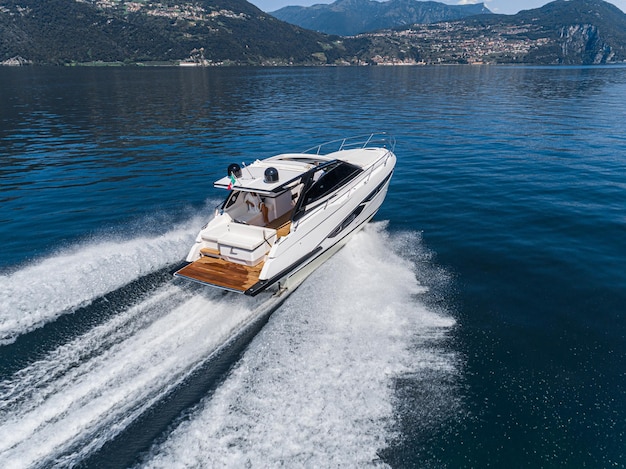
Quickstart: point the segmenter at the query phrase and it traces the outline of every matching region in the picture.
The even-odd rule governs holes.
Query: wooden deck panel
[[[277,233],[277,238],[280,238],[288,235],[290,231],[291,224],[290,220],[278,228],[276,229]]]
[[[237,264],[221,259],[209,257],[203,257],[198,260],[184,267],[176,272],[176,275],[185,277],[205,283],[237,291],[244,292],[258,282],[260,273],[263,266],[263,262],[255,266],[250,267],[245,265]]]
[[[204,248],[200,250],[202,257],[198,260],[184,267],[176,272],[176,275],[184,277],[204,283],[237,291],[244,292],[258,282],[260,273],[264,262],[252,267],[231,262],[220,258],[219,250]],[[277,238],[285,236],[289,233],[291,225],[291,211],[269,223],[267,227],[277,230]]]
[[[201,255],[204,256],[214,257],[216,258],[220,257],[220,253],[219,250],[215,249],[207,248],[201,248],[200,251]]]
[[[277,238],[285,236],[289,234],[291,223],[292,210],[278,218],[272,221],[265,226],[277,230]]]

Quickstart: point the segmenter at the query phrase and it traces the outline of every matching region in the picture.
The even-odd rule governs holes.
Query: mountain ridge
[[[372,0],[338,0],[330,4],[316,4],[310,7],[294,6],[288,6],[269,13],[283,21],[308,29],[329,34],[344,36],[350,36],[367,32],[418,23],[431,23],[457,20],[469,16],[493,13],[482,3],[467,5],[449,5],[433,1],[407,0],[390,0],[383,2]]]
[[[604,0],[557,0],[537,9],[523,11],[515,15],[483,14],[441,23],[407,25],[349,37],[323,34],[280,21],[244,0],[133,0],[0,0],[0,65],[35,65],[116,64],[126,65],[147,64],[220,66],[225,65],[346,65],[487,63],[561,65],[601,64],[626,62],[626,14]],[[364,0],[343,0],[355,3]]]
[[[530,48],[527,54],[519,56],[522,63],[538,63],[558,65],[597,64],[620,62],[626,61],[626,14],[615,6],[603,0],[555,0],[541,7],[522,11],[515,15],[497,15],[467,18],[463,24],[475,27],[477,35],[487,34],[495,28],[509,27],[508,38],[534,41],[536,45]],[[517,58],[512,58],[511,63],[518,62]]]
[[[97,61],[131,63],[157,61],[185,61],[202,64],[316,64],[332,62],[347,51],[337,39],[291,25],[276,19],[244,0],[163,0],[153,3],[146,0],[127,2],[120,0],[1,0],[0,5],[0,62],[17,56],[33,63],[62,64]]]

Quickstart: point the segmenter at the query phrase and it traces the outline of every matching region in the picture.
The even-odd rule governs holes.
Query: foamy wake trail
[[[150,296],[68,343],[61,346],[42,359],[21,370],[0,384],[0,467],[16,468],[38,466],[49,467],[50,463],[72,466],[113,438],[153,404],[164,397],[241,327],[255,315],[260,301],[245,297],[233,298],[215,294],[193,294],[171,282],[160,288]]]
[[[123,241],[99,240],[75,247],[41,260],[37,260],[17,271],[7,275],[0,275],[0,345],[5,345],[14,341],[17,337],[80,307],[100,296],[119,288],[137,278],[165,267],[182,259],[192,242],[195,229],[202,223],[198,220],[192,220],[187,223],[159,236],[151,237],[139,237]]]
[[[415,269],[424,253],[419,235],[412,233],[390,236],[384,223],[371,224],[348,243],[346,247],[314,273],[272,317],[270,321],[253,341],[232,373],[210,398],[206,398],[191,415],[174,430],[163,443],[153,449],[145,467],[360,467],[380,463],[377,453],[396,437],[394,380],[406,376],[433,375],[433,370],[455,376],[455,357],[439,345],[455,322],[452,318],[429,310],[419,298],[427,290],[416,281]]]

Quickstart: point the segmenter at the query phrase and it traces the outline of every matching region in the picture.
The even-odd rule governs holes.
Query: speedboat
[[[342,247],[350,237],[372,219],[384,201],[396,162],[394,151],[395,139],[385,134],[373,134],[361,137],[354,137],[325,143],[299,153],[287,153],[256,161],[248,165],[231,164],[227,170],[227,175],[215,182],[213,187],[228,189],[228,196],[216,209],[214,217],[200,231],[186,258],[186,265],[175,272],[175,276],[223,289],[253,296],[267,290],[273,290],[278,293],[297,287],[307,276]]]

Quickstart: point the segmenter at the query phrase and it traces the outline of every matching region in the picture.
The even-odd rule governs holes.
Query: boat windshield
[[[356,166],[342,161],[338,161],[333,164],[325,166],[313,174],[313,183],[303,196],[304,198],[303,203],[304,207],[326,196],[340,187],[352,179],[362,171]]]

